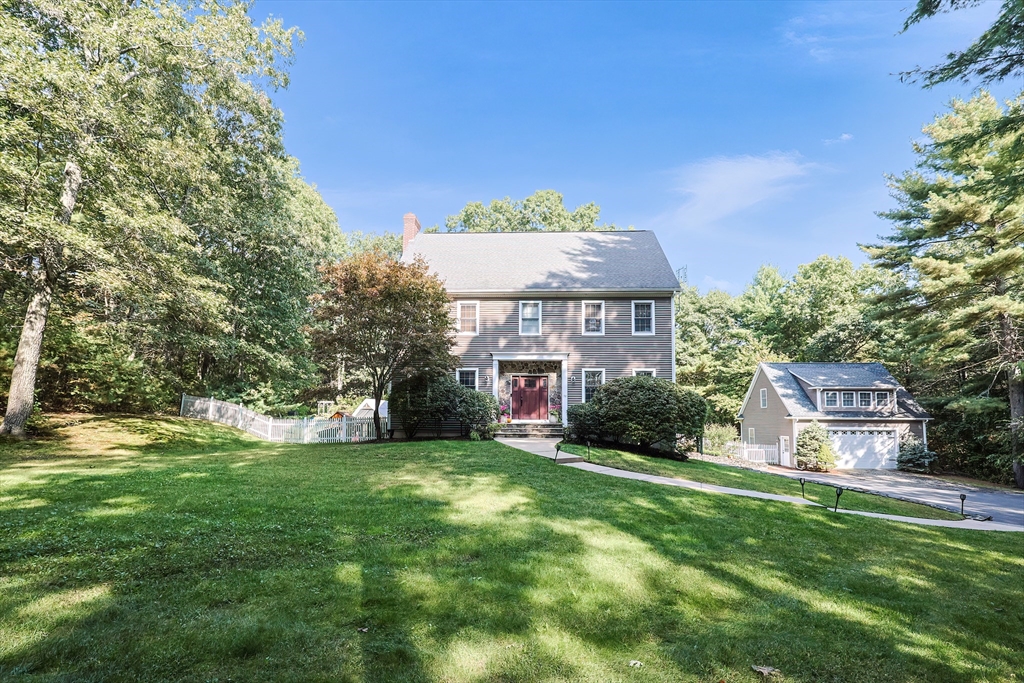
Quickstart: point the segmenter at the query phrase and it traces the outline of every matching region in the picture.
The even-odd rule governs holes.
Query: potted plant
[[[500,408],[500,421],[502,422],[511,423],[511,417],[509,407],[503,404]]]

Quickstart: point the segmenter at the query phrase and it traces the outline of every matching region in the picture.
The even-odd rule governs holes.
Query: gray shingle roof
[[[760,367],[775,387],[789,414],[794,417],[819,418],[860,418],[877,420],[886,418],[929,418],[930,416],[880,363],[762,363]],[[896,403],[895,410],[882,416],[877,411],[853,410],[819,412],[815,403],[800,384],[797,378],[804,380],[812,387],[843,388],[850,389],[865,388],[881,388],[896,389]]]
[[[643,290],[662,291],[679,290],[679,283],[654,233],[649,231],[617,231],[613,232],[445,233],[420,233],[410,242],[403,261],[422,256],[451,292],[526,291],[630,291]]]

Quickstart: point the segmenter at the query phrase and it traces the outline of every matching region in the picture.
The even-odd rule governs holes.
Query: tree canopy
[[[540,190],[522,200],[514,200],[508,197],[492,200],[488,206],[478,202],[470,202],[457,214],[446,216],[445,227],[450,232],[519,232],[542,231],[585,231],[618,230],[614,224],[599,224],[600,207],[592,202],[577,207],[571,211],[565,207],[563,195],[553,190]]]

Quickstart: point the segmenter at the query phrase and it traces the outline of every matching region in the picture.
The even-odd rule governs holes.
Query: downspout
[[[672,336],[671,343],[671,353],[672,381],[674,384],[677,380],[676,341],[676,299],[677,293],[673,292],[671,300],[671,332]]]

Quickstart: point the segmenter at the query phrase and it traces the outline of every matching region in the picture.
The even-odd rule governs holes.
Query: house
[[[930,417],[914,400],[910,393],[879,363],[759,363],[738,415],[743,443],[777,446],[780,464],[794,467],[793,448],[801,430],[816,420],[828,431],[838,468],[895,468],[900,438],[909,433],[927,442],[927,423]]]
[[[451,298],[456,342],[453,352],[462,360],[455,378],[465,386],[492,393],[513,423],[565,425],[567,407],[589,400],[600,385],[615,378],[646,374],[675,381],[673,298],[680,284],[653,232],[639,230],[604,232],[563,232],[423,233],[414,214],[405,214],[402,261],[422,257],[444,284]]]

